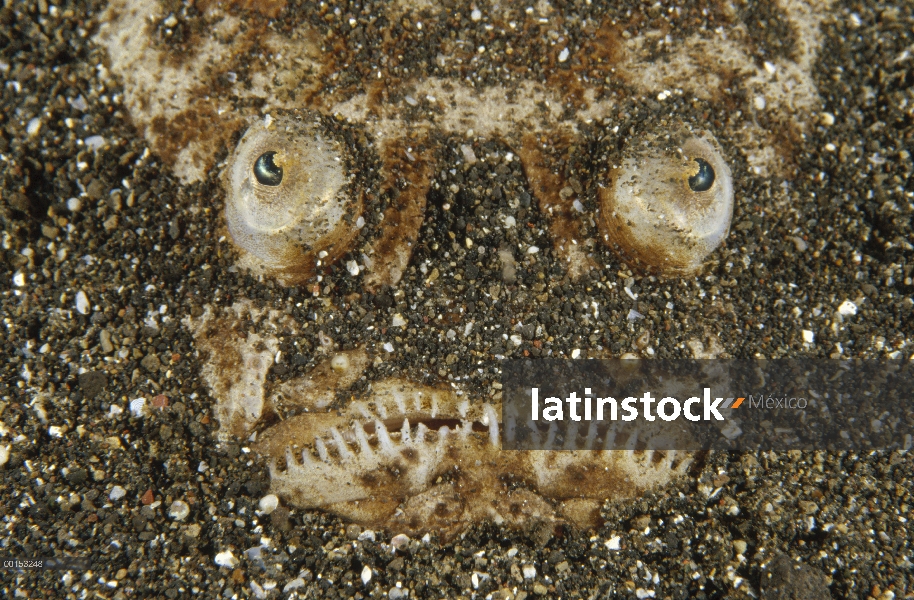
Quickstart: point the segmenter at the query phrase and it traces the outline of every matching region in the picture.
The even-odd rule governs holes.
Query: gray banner
[[[846,361],[811,359],[763,360],[508,360],[503,364],[502,447],[507,450],[706,450],[910,450],[914,431],[914,366],[911,362],[858,360]]]
[[[89,559],[85,557],[59,557],[55,558],[0,558],[0,569],[7,570],[65,570],[84,571],[89,569],[90,563]]]

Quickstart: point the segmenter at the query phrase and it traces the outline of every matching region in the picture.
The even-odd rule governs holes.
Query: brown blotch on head
[[[358,474],[357,478],[360,483],[367,488],[375,488],[379,486],[379,479],[378,475],[373,472],[364,472]]]
[[[592,473],[589,473],[586,466],[573,465],[566,468],[565,473],[565,479],[569,482],[576,482],[578,483],[587,481],[589,477],[592,477]]]
[[[229,113],[219,114],[213,101],[206,99],[199,99],[192,102],[190,107],[169,119],[161,115],[154,118],[149,127],[154,139],[154,149],[163,161],[170,165],[174,165],[180,153],[188,148],[192,143],[205,141],[206,150],[195,152],[192,162],[201,166],[205,172],[212,168],[213,154],[210,150],[215,147],[222,147],[228,145],[237,130],[243,126],[244,120]]]
[[[436,160],[430,156],[430,149],[427,140],[414,140],[403,138],[385,145],[381,152],[383,181],[382,194],[396,189],[396,197],[385,212],[380,231],[372,245],[372,267],[365,279],[367,289],[375,289],[383,285],[394,285],[398,283],[407,266],[419,236],[419,231],[424,219],[427,195]]]
[[[568,180],[559,170],[560,161],[567,160],[571,152],[573,141],[566,136],[557,135],[550,138],[531,134],[524,137],[518,152],[531,190],[537,199],[540,211],[547,219],[555,253],[568,265],[570,275],[574,278],[598,266],[593,258],[586,254],[584,242],[588,235],[574,207],[574,200],[578,197],[576,193],[563,196],[563,191],[568,185]]]
[[[592,81],[598,81],[616,77],[614,67],[620,62],[622,55],[622,47],[620,29],[609,20],[605,20],[596,30],[584,30],[591,34],[580,47],[563,62],[559,62],[558,58],[565,45],[551,45],[543,65],[550,88],[561,92],[564,103],[578,110],[586,107],[584,96],[587,89],[593,86]]]

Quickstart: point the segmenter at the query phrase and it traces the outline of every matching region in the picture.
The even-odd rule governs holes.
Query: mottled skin
[[[670,10],[670,24],[689,25],[681,39],[661,39],[661,52],[652,47],[664,30],[641,26],[629,13],[627,22],[596,10],[584,23],[569,23],[545,2],[533,12],[496,11],[486,17],[486,30],[500,33],[506,44],[550,40],[546,57],[506,50],[494,60],[503,61],[504,75],[468,85],[473,79],[462,42],[446,35],[452,14],[393,5],[382,22],[374,15],[338,15],[350,25],[316,27],[312,13],[275,3],[258,7],[261,14],[203,3],[200,18],[207,28],[188,35],[180,52],[162,43],[159,9],[154,2],[116,0],[98,38],[109,48],[113,69],[125,78],[127,103],[155,149],[185,183],[202,179],[245,123],[278,109],[307,109],[348,121],[365,132],[360,141],[375,157],[381,182],[375,198],[398,188],[397,202],[386,208],[383,229],[376,234],[370,254],[378,256],[368,278],[369,285],[396,284],[417,238],[431,173],[452,136],[500,138],[520,157],[541,210],[548,217],[555,251],[564,257],[575,277],[595,266],[587,249],[598,234],[573,206],[587,191],[568,193],[559,173],[571,150],[591,143],[598,122],[627,109],[625,99],[631,95],[655,96],[662,101],[681,95],[732,113],[736,96],[755,95],[750,106],[778,114],[774,129],[764,130],[757,119],[746,119],[732,135],[749,166],[760,175],[782,173],[792,164],[788,138],[800,134],[818,99],[809,71],[818,41],[818,12],[807,4],[784,5],[786,18],[797,37],[789,54],[766,61],[746,25],[721,9]],[[308,256],[277,273],[285,283],[302,283],[315,273],[315,258]],[[584,187],[601,187],[604,167],[622,158],[614,151],[595,157],[594,179]],[[340,37],[363,24],[377,27],[380,38],[356,42]],[[401,63],[409,59],[419,61],[413,68]],[[436,58],[425,63],[418,51]],[[727,26],[726,36],[712,27]]]
[[[383,217],[372,222],[367,247],[373,263],[363,281],[369,290],[396,284],[407,267],[423,221],[428,191],[445,154],[459,152],[471,164],[473,141],[497,138],[517,156],[548,225],[554,252],[566,262],[569,275],[579,277],[595,265],[602,217],[581,213],[576,201],[591,207],[624,155],[639,103],[650,107],[654,132],[679,125],[710,130],[722,141],[724,157],[741,162],[742,170],[760,178],[792,174],[792,144],[821,104],[810,72],[819,43],[818,25],[829,5],[783,2],[784,18],[793,34],[781,53],[762,47],[738,14],[718,5],[677,8],[658,16],[594,7],[583,20],[571,20],[544,1],[529,11],[484,8],[476,39],[457,39],[451,32],[466,29],[471,8],[452,10],[391,4],[385,14],[339,14],[313,6],[286,6],[284,2],[216,4],[197,3],[196,26],[170,43],[163,9],[152,1],[114,0],[97,38],[108,51],[111,70],[123,80],[126,105],[156,154],[187,184],[218,175],[242,131],[272,112],[309,110],[345,124],[366,156],[366,215],[380,197],[386,200]],[[556,508],[579,523],[590,523],[596,506],[605,498],[633,496],[682,472],[687,462],[621,453],[546,453],[506,456],[489,435],[494,423],[483,424],[483,403],[471,398],[475,411],[461,413],[459,396],[400,380],[375,382],[375,391],[361,401],[375,404],[368,413],[356,413],[354,404],[329,413],[314,400],[348,388],[352,381],[321,365],[307,382],[287,382],[282,393],[265,385],[266,366],[247,380],[258,392],[232,396],[232,384],[239,374],[218,367],[218,348],[270,350],[270,332],[252,334],[239,325],[244,310],[206,317],[190,324],[210,369],[203,374],[218,402],[223,437],[262,432],[257,449],[274,462],[273,487],[285,500],[302,507],[322,507],[362,523],[418,530],[435,527],[451,533],[481,517],[518,524],[529,518],[556,519]],[[387,402],[384,385],[399,385],[408,393],[442,394],[441,415],[392,413],[384,420],[392,442],[384,451],[376,410]],[[313,285],[318,265],[307,264],[281,282]],[[351,432],[352,457],[343,460],[330,427]],[[576,181],[565,180],[568,164],[584,164]],[[310,452],[312,466],[305,466],[288,448]],[[420,422],[430,433],[426,442],[415,442]],[[353,494],[340,499],[326,492],[344,487]],[[409,419],[411,440],[395,432]],[[672,271],[686,274],[702,266],[690,264]],[[437,446],[444,422],[452,434]],[[427,466],[417,475],[409,457]],[[359,428],[366,432],[366,447],[356,439]],[[683,115],[668,119],[667,104]]]

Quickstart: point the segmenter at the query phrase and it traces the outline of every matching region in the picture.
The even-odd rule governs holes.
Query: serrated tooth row
[[[337,462],[329,447],[331,443],[337,448],[338,463],[348,463],[358,455],[371,456],[377,452],[391,457],[398,454],[400,446],[415,446],[428,443],[429,427],[420,422],[414,433],[408,419],[404,419],[400,429],[400,439],[395,442],[386,426],[380,419],[374,418],[374,427],[377,446],[373,448],[362,421],[355,421],[352,425],[352,436],[350,442],[354,439],[358,446],[358,450],[353,450],[346,441],[347,437],[335,427],[329,428],[329,439],[319,436],[314,437],[314,450],[319,461],[328,464]],[[497,413],[493,407],[487,404],[483,410],[483,424],[487,426],[489,443],[500,448],[500,426]],[[437,430],[439,449],[443,449],[449,435],[456,434],[463,440],[473,434],[473,422],[463,419],[454,429],[444,426]],[[308,468],[313,466],[315,459],[309,450],[301,450],[301,461],[296,460],[290,447],[285,450],[286,468],[290,470]],[[271,464],[271,476],[276,474],[276,464]]]
[[[581,425],[577,423],[569,423],[564,436],[564,442],[560,444],[557,439],[559,431],[558,425],[552,422],[544,431],[539,427],[532,425],[529,429],[530,444],[534,447],[546,450],[620,450],[630,453],[636,452],[639,441],[650,441],[643,438],[645,432],[637,427],[626,436],[624,447],[620,447],[616,442],[619,431],[618,426],[614,425],[608,428],[604,434],[600,435],[598,424],[592,422],[588,427],[584,441],[579,444]],[[513,418],[509,418],[506,427],[506,433],[507,439],[516,439],[517,422]],[[490,426],[490,436],[494,443],[497,436]]]

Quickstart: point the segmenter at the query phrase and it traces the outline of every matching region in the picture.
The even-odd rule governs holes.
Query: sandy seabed
[[[3,595],[12,598],[294,597],[485,598],[914,598],[911,457],[902,453],[839,454],[824,452],[711,454],[688,476],[634,500],[605,502],[601,527],[588,531],[544,522],[519,530],[481,522],[453,540],[394,538],[399,531],[369,531],[322,512],[260,506],[270,487],[266,466],[242,441],[219,441],[211,394],[200,375],[203,363],[184,320],[243,298],[282,311],[303,324],[298,335],[280,336],[282,356],[267,378],[278,383],[313,369],[328,336],[339,350],[364,344],[378,350],[367,379],[401,375],[419,382],[457,381],[474,398],[495,396],[499,356],[589,356],[728,357],[911,358],[914,344],[911,155],[914,100],[914,11],[911,4],[833,3],[820,23],[821,45],[810,72],[819,96],[799,131],[788,105],[769,111],[737,73],[711,98],[635,94],[633,84],[607,82],[604,90],[620,107],[619,123],[643,125],[669,117],[704,120],[728,153],[737,195],[731,234],[695,277],[666,279],[638,274],[597,244],[595,267],[575,280],[555,253],[527,174],[503,139],[450,130],[433,132],[438,161],[411,266],[397,285],[370,292],[340,262],[304,286],[285,287],[235,268],[237,253],[225,236],[220,168],[241,131],[214,137],[211,166],[193,183],[176,176],[166,152],[149,151],[148,126],[125,105],[125,85],[94,38],[107,14],[99,3],[7,2],[0,11],[0,176],[2,365],[0,369],[0,555],[21,559],[69,555],[90,558],[90,571],[0,571]],[[270,2],[278,26],[305,19],[326,36],[324,51],[358,59],[357,46],[383,54],[424,18],[426,35],[466,40],[462,61],[440,61],[431,41],[384,68],[393,81],[410,69],[485,88],[512,68],[545,83],[557,72],[562,40],[585,44],[588,22],[617,16],[618,31],[681,33],[743,23],[743,42],[758,65],[801,54],[796,31],[769,2],[725,7],[697,2],[679,7],[572,2],[523,8],[449,6],[441,14],[403,6],[393,19],[383,6]],[[581,128],[584,141],[560,160],[562,175],[587,208],[594,202],[589,156],[612,145],[613,118]],[[200,7],[167,1],[161,22],[148,26],[164,49],[185,54],[206,30]],[[509,277],[497,249],[544,248],[534,261],[521,254]],[[521,31],[500,46],[498,10],[513,11]],[[360,85],[358,65],[345,63],[328,86]],[[246,2],[228,8],[264,28],[270,17],[246,12]],[[384,13],[373,33],[346,20]],[[239,112],[257,113],[257,102],[235,94]],[[493,216],[513,218],[517,229],[488,227]],[[390,325],[393,314],[410,315],[402,331]],[[746,141],[745,132],[766,132],[764,144]],[[660,43],[644,55],[669,60]],[[404,92],[392,88],[384,101],[399,102]],[[179,125],[161,128],[174,142]]]

